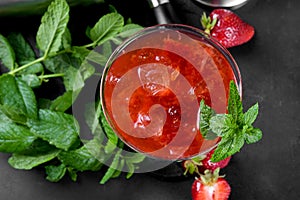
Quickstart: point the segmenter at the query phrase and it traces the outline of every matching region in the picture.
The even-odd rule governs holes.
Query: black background
[[[300,107],[300,16],[300,0],[250,0],[247,4],[234,11],[242,18],[256,28],[255,36],[249,43],[229,49],[239,65],[243,80],[243,100],[246,108],[259,101],[260,113],[255,125],[263,130],[264,135],[262,140],[258,143],[244,147],[241,152],[233,157],[229,166],[222,171],[232,188],[230,199],[235,200],[243,200],[266,199],[281,200],[300,199],[300,192],[298,188],[300,184],[300,119],[299,115]],[[0,199],[14,200],[21,199],[26,200],[37,199],[46,200],[62,200],[68,199],[77,200],[87,199],[94,200],[99,199],[150,200],[187,200],[192,198],[190,192],[193,179],[189,179],[174,181],[163,180],[149,174],[135,174],[131,179],[127,180],[123,176],[117,179],[113,179],[104,185],[98,183],[103,174],[102,171],[94,173],[86,172],[79,174],[78,181],[74,183],[67,178],[58,183],[51,183],[45,180],[44,170],[38,168],[30,171],[15,170],[7,164],[8,154],[0,154]],[[108,12],[108,5],[101,4],[85,7],[76,6],[71,8],[70,28],[73,35],[73,43],[85,44],[85,30],[87,26],[91,26],[97,21],[99,17]],[[115,6],[119,13],[137,23],[144,26],[150,26],[156,23],[154,16],[146,1],[140,0],[112,0],[108,2]],[[15,17],[0,17],[0,33],[5,34],[11,31],[18,31],[33,39],[40,22],[40,14],[28,17],[23,16]],[[209,13],[209,9],[191,0],[170,0],[181,23],[200,27],[199,21],[203,8]]]

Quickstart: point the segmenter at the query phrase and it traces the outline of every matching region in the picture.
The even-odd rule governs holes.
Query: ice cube
[[[140,66],[138,69],[138,74],[140,82],[145,90],[149,92],[154,95],[161,91],[162,91],[169,87],[170,83],[170,75],[168,71],[168,67],[162,64],[154,63],[148,63],[150,64],[145,64]]]
[[[154,104],[150,109],[149,111],[149,115],[142,114],[138,116],[142,118],[137,119],[139,120],[134,124],[134,130],[129,133],[131,135],[138,138],[146,138],[155,136],[158,137],[162,135],[163,134],[163,130],[166,119],[166,114],[165,110],[162,106],[158,104]]]

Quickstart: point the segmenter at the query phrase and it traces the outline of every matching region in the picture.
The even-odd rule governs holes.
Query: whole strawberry
[[[219,168],[214,171],[206,170],[203,175],[201,173],[200,178],[196,178],[192,185],[192,192],[191,190],[193,200],[226,200],[230,197],[231,188],[227,181],[224,178],[224,176],[219,176]]]
[[[214,9],[210,14],[208,18],[204,12],[201,19],[201,23],[206,32],[218,41],[225,47],[227,48],[240,45],[249,41],[253,37],[255,32],[254,27],[243,21],[241,18],[231,11],[227,9]]]

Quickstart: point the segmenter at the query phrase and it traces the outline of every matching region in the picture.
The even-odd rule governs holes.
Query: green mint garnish
[[[249,108],[247,112],[243,113],[243,107],[239,92],[235,83],[231,81],[229,86],[228,113],[226,114],[216,114],[214,110],[205,104],[203,99],[200,103],[200,130],[204,138],[209,139],[213,139],[217,137],[221,137],[221,141],[219,143],[212,156],[211,161],[216,162],[220,161],[240,151],[246,141],[247,145],[259,141],[262,137],[262,131],[252,125],[256,119],[258,115],[258,103]]]
[[[0,33],[0,67],[4,72],[0,73],[0,152],[12,154],[8,161],[13,168],[27,170],[37,167],[45,167],[46,179],[53,182],[58,182],[66,175],[70,176],[71,180],[76,181],[78,172],[102,170],[103,164],[108,164],[106,171],[100,181],[102,185],[112,178],[119,177],[123,171],[127,171],[126,178],[130,178],[145,158],[144,154],[124,151],[125,146],[123,142],[119,140],[105,119],[99,97],[92,101],[87,103],[84,115],[84,122],[93,137],[86,140],[80,137],[82,132],[80,128],[81,124],[77,121],[75,113],[70,113],[70,109],[81,92],[86,85],[86,81],[92,76],[100,76],[97,72],[102,68],[111,54],[114,46],[120,43],[126,38],[144,28],[127,20],[115,11],[101,16],[94,26],[86,30],[86,35],[90,40],[87,44],[80,46],[72,46],[72,30],[68,30],[69,14],[70,9],[67,0],[52,0],[42,18],[36,36],[35,43],[37,44],[34,49],[21,33],[11,33],[5,36]],[[58,96],[54,100],[47,98],[41,98],[34,89],[41,86],[50,79],[56,77],[61,77],[62,82],[61,86],[65,89],[64,93]],[[95,47],[101,47],[101,51],[94,51]],[[54,85],[51,89],[55,90],[57,86]],[[97,71],[94,64],[97,64]]]

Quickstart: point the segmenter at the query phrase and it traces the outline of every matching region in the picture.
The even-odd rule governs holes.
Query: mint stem
[[[13,70],[8,73],[9,74],[13,75],[18,72],[27,68],[28,67],[40,62],[44,61],[46,57],[44,56],[42,57],[41,57],[33,61],[23,65],[20,67]]]
[[[13,75],[18,72],[27,68],[35,64],[42,62],[48,58],[50,57],[54,57],[60,54],[67,53],[71,53],[73,52],[69,49],[65,49],[65,50],[60,51],[50,56],[46,55],[48,54],[43,54],[45,55],[41,57],[34,60],[19,67],[9,72],[9,74]],[[57,76],[63,76],[63,74],[59,75]]]
[[[93,43],[88,44],[81,46],[85,48],[94,47],[96,45],[94,41]]]
[[[41,79],[52,78],[57,77],[61,77],[65,75],[62,73],[58,73],[60,74],[55,74],[41,75],[38,77]]]

